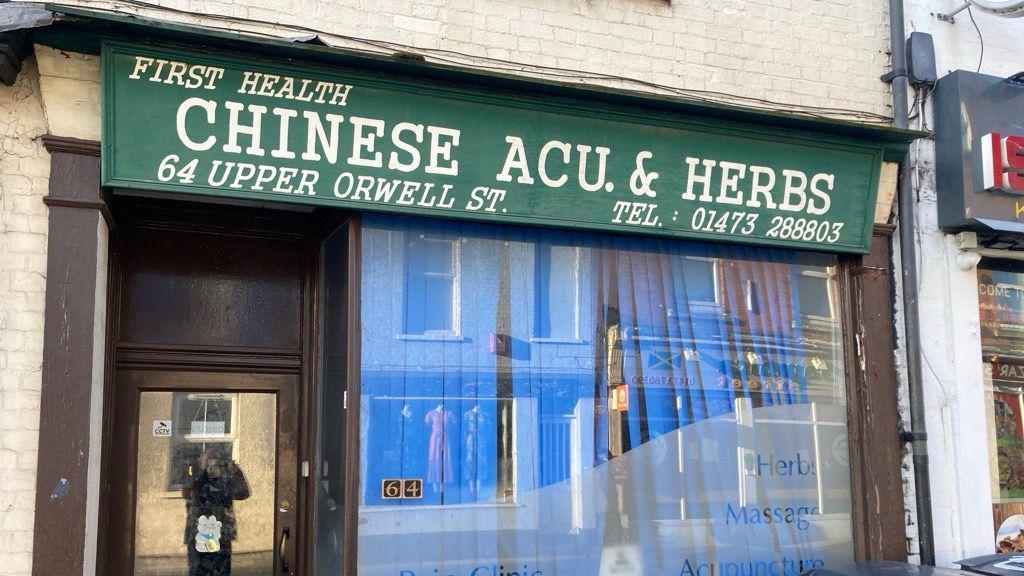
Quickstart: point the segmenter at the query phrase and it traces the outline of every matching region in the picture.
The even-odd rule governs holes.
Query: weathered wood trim
[[[173,367],[177,369],[202,370],[217,370],[224,366],[232,366],[231,370],[244,369],[262,372],[277,372],[294,373],[302,367],[302,355],[293,353],[268,354],[223,352],[212,350],[181,350],[153,348],[144,348],[118,344],[115,362],[116,369],[128,369]]]
[[[105,318],[98,318],[106,295],[96,293],[105,286],[106,243],[99,237],[103,233],[101,215],[106,211],[100,184],[100,163],[97,154],[61,152],[52,153],[49,189],[49,224],[40,417],[34,529],[32,574],[36,576],[79,576],[96,561],[90,557],[96,551],[95,526],[89,527],[88,509],[95,511],[98,490],[90,494],[90,483],[98,485],[98,478],[90,478],[90,462],[95,462],[101,447],[92,445],[94,419],[101,416],[93,413],[95,386],[102,386],[104,357]]]
[[[847,425],[849,456],[852,544],[854,556],[858,561],[866,558],[867,539],[865,527],[869,522],[867,516],[864,459],[864,452],[870,448],[862,441],[863,432],[862,424],[856,416],[859,412],[862,399],[859,393],[861,387],[857,378],[858,360],[856,356],[857,342],[852,328],[856,323],[854,287],[853,278],[863,266],[863,257],[854,256],[841,259],[837,275],[840,308],[843,330],[841,335],[843,350],[843,364],[847,402]]]
[[[84,162],[96,162],[100,156],[100,143],[95,141],[49,135],[43,135],[42,140],[43,146],[51,155],[51,184],[48,196],[43,199],[44,204],[51,208],[55,207],[76,208],[90,210],[98,210],[105,220],[108,228],[114,228],[114,220],[101,189],[99,171],[95,175],[95,188],[81,186],[76,185],[75,179]],[[57,187],[52,184],[54,179],[63,184]]]
[[[896,224],[890,224],[886,223],[884,224],[876,223],[873,227],[873,237],[891,238],[894,233],[896,229]]]
[[[41,137],[42,142],[45,149],[52,154],[58,152],[88,156],[100,157],[101,151],[101,147],[99,141],[57,136],[47,134]]]
[[[47,206],[52,207],[56,206],[70,208],[77,208],[102,211],[107,209],[106,203],[101,201],[94,201],[56,198],[48,196],[43,198],[43,203]]]
[[[854,540],[857,560],[879,560],[906,561],[907,556],[902,479],[901,475],[903,454],[899,436],[900,422],[897,393],[898,381],[895,364],[894,291],[891,260],[892,231],[876,226],[870,253],[864,256],[859,266],[851,270],[850,281],[853,318],[852,332],[857,347],[846,354],[855,360],[849,398],[851,469],[854,488]]]
[[[362,219],[356,214],[348,223],[348,263],[349,269],[347,293],[348,317],[348,337],[346,342],[348,363],[346,367],[348,402],[346,440],[345,528],[343,533],[344,553],[342,574],[346,576],[358,575],[358,545],[360,466],[361,386],[361,343],[362,231]]]

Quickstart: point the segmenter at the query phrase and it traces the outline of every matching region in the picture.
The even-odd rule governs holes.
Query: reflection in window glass
[[[684,286],[689,300],[697,302],[718,302],[716,264],[714,259],[694,257],[685,257],[681,262],[683,273]]]
[[[169,442],[170,456],[168,470],[167,490],[172,491],[180,490],[187,479],[190,466],[208,449],[215,449],[225,454],[233,454],[234,440],[234,429],[232,421],[235,395],[223,393],[173,392],[173,433]]]
[[[134,515],[133,573],[137,576],[172,576],[199,574],[269,575],[274,573],[274,540],[277,440],[277,403],[274,393],[230,393],[199,391],[208,381],[204,373],[182,373],[182,377],[194,379],[197,390],[176,392],[146,390],[139,393]]]
[[[536,244],[535,249],[534,270],[533,274],[534,282],[534,337],[567,340],[574,340],[578,338],[579,274],[579,249],[572,246],[556,246],[548,244]]]
[[[410,300],[405,309],[405,332],[409,334],[448,333],[455,331],[453,309],[456,304],[454,300],[456,296],[455,274],[457,243],[442,237],[435,237],[424,234],[407,236],[406,243],[405,260],[406,294],[410,294]]]
[[[340,575],[343,571],[345,549],[346,483],[347,387],[350,365],[348,357],[349,331],[349,229],[347,225],[334,231],[323,243],[321,266],[324,288],[321,293],[321,366],[319,392],[319,453],[315,467],[318,479],[315,485],[316,553],[314,574]]]
[[[829,291],[830,280],[827,275],[813,271],[804,271],[796,276],[800,313],[806,316],[828,319],[832,318],[832,306]]]
[[[979,311],[987,402],[987,415],[993,504],[996,530],[1010,516],[1021,513],[1024,502],[1024,267],[1019,263],[986,263],[978,267]]]
[[[767,573],[790,576],[828,561],[850,558],[850,489],[841,327],[831,314],[807,314],[833,308],[836,258],[775,250],[373,216],[363,220],[359,527],[359,574],[497,576],[502,573],[562,575],[618,573],[647,574]],[[406,281],[427,271],[452,271],[460,338],[408,338],[408,317],[436,304]],[[458,246],[455,266],[448,250],[410,252],[409,245],[430,237],[445,237]],[[749,304],[749,287],[756,286],[756,311]],[[394,481],[406,482],[415,489],[402,493]],[[814,272],[812,283],[801,284],[805,272]]]

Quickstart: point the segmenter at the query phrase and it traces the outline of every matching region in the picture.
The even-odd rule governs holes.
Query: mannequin
[[[440,400],[435,408],[427,412],[424,418],[425,423],[430,427],[430,438],[428,444],[427,462],[428,466],[427,482],[433,485],[435,492],[443,492],[443,485],[453,480],[450,443],[446,431],[447,427],[452,424],[454,417],[451,411],[445,408]]]
[[[478,468],[480,455],[480,426],[483,416],[479,408],[479,403],[465,412],[463,417],[466,429],[465,444],[463,450],[463,477],[473,498],[477,498],[480,488],[480,476]]]

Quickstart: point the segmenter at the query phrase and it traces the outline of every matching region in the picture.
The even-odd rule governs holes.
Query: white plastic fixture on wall
[[[969,3],[987,12],[1006,17],[1020,17],[1024,16],[1024,0],[970,0]]]
[[[996,15],[1009,18],[1024,17],[1024,0],[967,0],[965,3],[949,13],[940,13],[935,15],[941,20],[949,22],[954,22],[954,16],[973,5],[984,11]]]

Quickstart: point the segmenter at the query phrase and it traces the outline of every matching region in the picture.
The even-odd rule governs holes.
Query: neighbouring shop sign
[[[615,107],[579,100],[493,93],[343,70],[328,70],[108,43],[103,52],[104,111],[103,180],[105,186],[270,201],[281,201],[457,218],[774,245],[842,252],[867,251],[883,147],[842,138]]]
[[[936,142],[936,183],[938,191],[940,225],[948,230],[971,229],[1024,233],[1024,85],[1003,78],[959,70],[939,79],[935,90]]]

